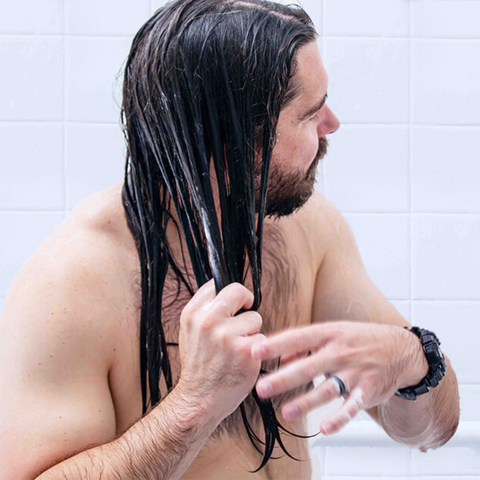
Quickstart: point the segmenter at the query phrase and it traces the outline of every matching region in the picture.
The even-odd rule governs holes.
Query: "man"
[[[414,402],[392,396],[397,389],[415,384],[426,375],[428,368],[419,339],[401,327],[410,325],[382,295],[367,276],[351,231],[339,211],[319,193],[313,193],[312,171],[326,152],[326,136],[338,130],[340,123],[325,101],[329,82],[315,41],[299,49],[297,78],[302,94],[281,112],[277,128],[278,138],[272,157],[272,168],[295,189],[289,195],[307,191],[312,195],[300,209],[275,221],[265,219],[262,288],[264,297],[258,312],[235,313],[252,307],[251,283],[227,285],[216,297],[212,281],[205,283],[192,297],[182,289],[175,302],[165,305],[164,328],[175,386],[159,404],[142,416],[139,371],[139,318],[141,295],[138,287],[139,261],[136,246],[127,225],[121,200],[123,181],[84,200],[34,253],[15,278],[6,301],[0,332],[1,395],[0,422],[0,471],[5,479],[110,478],[180,478],[188,479],[311,478],[310,462],[297,462],[285,457],[273,460],[257,474],[247,473],[258,465],[260,456],[249,442],[237,408],[256,383],[261,361],[252,346],[287,329],[295,349],[275,352],[289,368],[274,385],[273,401],[281,424],[294,433],[306,433],[304,416],[289,416],[286,405],[316,391],[299,390],[312,376],[297,379],[303,351],[331,348],[321,361],[343,361],[343,373],[334,369],[352,388],[356,374],[362,378],[363,398],[350,402],[351,410],[333,419],[335,432],[363,407],[395,440],[424,449],[442,446],[454,433],[458,423],[458,384],[450,363],[440,385]],[[299,403],[302,414],[338,396],[335,381],[329,380],[310,404]],[[306,440],[284,435],[281,439],[295,458],[309,459]],[[174,256],[180,258],[184,240],[170,227],[168,233]],[[164,301],[174,296],[177,288],[173,275],[167,277]],[[298,333],[308,329],[316,343],[308,345]],[[314,374],[328,373],[317,364]],[[260,396],[272,396],[259,387]],[[257,435],[261,422],[254,420]],[[273,371],[274,362],[266,365]]]

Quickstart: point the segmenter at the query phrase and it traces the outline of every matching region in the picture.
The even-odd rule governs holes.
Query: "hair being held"
[[[166,238],[166,228],[174,207],[188,251],[197,289],[213,278],[217,294],[232,282],[244,283],[246,268],[252,275],[254,299],[251,310],[257,310],[261,303],[262,245],[263,223],[265,216],[286,216],[303,205],[312,193],[317,165],[326,150],[326,139],[320,139],[319,151],[307,173],[288,174],[270,166],[279,114],[298,94],[299,88],[294,79],[297,50],[317,37],[312,21],[299,5],[288,6],[264,0],[179,0],[166,3],[147,21],[134,38],[126,65],[123,91],[122,120],[127,147],[124,188],[122,198],[130,230],[135,239],[140,258],[142,295],[140,330],[140,359],[143,414],[147,409],[147,400],[154,406],[160,401],[159,382],[162,372],[168,389],[172,389],[172,376],[162,324],[162,298],[167,270],[171,268],[193,297],[195,291],[190,278],[184,276],[173,258]],[[265,442],[260,440],[249,424],[243,402],[239,407],[252,445],[264,456],[258,472],[271,457],[276,440],[287,455],[293,459],[282,444],[279,430],[304,438],[285,429],[277,420],[271,401],[260,399],[253,388],[251,393],[260,411],[265,433]],[[214,195],[218,195],[221,217],[217,218]],[[212,185],[210,169],[215,171],[216,185]],[[151,399],[146,398],[147,381]]]

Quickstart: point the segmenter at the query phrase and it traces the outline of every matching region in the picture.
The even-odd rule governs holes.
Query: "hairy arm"
[[[362,260],[353,234],[346,220],[332,203],[317,193],[312,201],[312,211],[319,213],[310,216],[311,227],[314,233],[311,238],[324,238],[327,244],[323,258],[317,274],[312,323],[340,320],[345,320],[395,325],[400,329],[404,326],[412,326],[382,294],[368,276]],[[422,451],[432,448],[437,448],[447,442],[456,431],[459,421],[459,398],[457,377],[446,354],[447,373],[437,387],[422,395],[414,402],[395,396],[382,404],[366,410],[371,417],[382,426],[388,435],[396,441],[418,447]],[[411,333],[411,339],[403,356],[411,360],[408,377],[401,379],[400,388],[416,384],[427,374],[428,366],[420,339]],[[398,338],[404,337],[404,332],[399,332]],[[405,343],[399,343],[399,348],[404,348]]]
[[[195,458],[199,451],[214,429],[216,424],[202,409],[183,394],[180,382],[161,402],[147,415],[128,429],[125,433],[114,441],[85,450],[50,468],[38,477],[37,480],[77,479],[81,480],[114,479],[179,479]]]
[[[121,276],[115,274],[115,266],[110,254],[116,245],[106,243],[101,237],[74,233],[66,235],[59,229],[56,239],[39,248],[18,272],[8,292],[0,326],[0,474],[1,480],[64,479],[158,479],[177,479],[185,471],[215,427],[215,420],[205,412],[198,399],[183,394],[181,382],[148,414],[117,438],[115,409],[109,386],[109,374],[114,358],[112,354],[119,322],[124,309]]]

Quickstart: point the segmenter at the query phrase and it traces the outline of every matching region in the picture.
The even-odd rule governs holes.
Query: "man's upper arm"
[[[76,255],[71,246],[57,252],[44,248],[25,263],[14,278],[7,297],[0,327],[0,471],[5,479],[33,479],[52,466],[80,451],[113,440],[116,432],[115,414],[108,382],[111,354],[111,305],[105,275],[93,252],[85,245]]]
[[[368,276],[352,231],[346,220],[334,205],[323,196],[316,201],[321,202],[322,210],[321,223],[313,217],[314,226],[312,227],[316,234],[321,235],[325,238],[327,243],[323,259],[318,270],[316,280],[312,318],[312,324],[327,321],[346,320],[396,325],[402,327],[411,325],[385,297]],[[377,407],[366,410],[378,423]]]

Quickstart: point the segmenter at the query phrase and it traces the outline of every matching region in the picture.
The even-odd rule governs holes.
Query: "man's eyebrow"
[[[312,116],[319,110],[322,108],[328,98],[328,91],[323,98],[315,105],[306,112],[299,117],[299,121],[303,121],[306,120]]]

